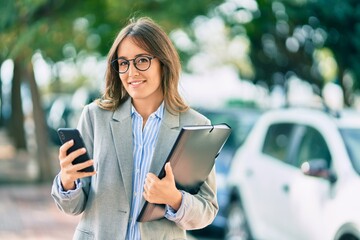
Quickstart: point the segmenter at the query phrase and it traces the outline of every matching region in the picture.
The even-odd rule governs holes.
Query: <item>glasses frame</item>
[[[121,74],[124,74],[129,70],[130,66],[130,62],[132,62],[135,68],[140,71],[144,71],[148,70],[151,66],[151,63],[154,58],[156,58],[155,56],[151,56],[141,55],[142,56],[138,56],[132,59],[126,59],[122,57],[118,58],[115,59],[111,61],[111,67],[117,72]],[[145,69],[140,69],[138,68],[135,60],[139,58],[147,58],[149,61],[149,66]],[[119,71],[116,66],[118,66],[118,61],[119,59],[124,60],[122,61],[128,62],[127,69],[124,71]]]

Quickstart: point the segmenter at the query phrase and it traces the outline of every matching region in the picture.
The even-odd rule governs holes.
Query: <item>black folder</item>
[[[227,140],[231,132],[231,129],[227,124],[223,123],[222,124],[208,125],[184,126],[181,130],[173,147],[158,176],[161,180],[165,175],[165,163],[170,161],[176,183],[178,189],[183,190],[192,194],[196,194],[205,180],[206,180],[214,165],[216,159]],[[137,219],[138,222],[145,222],[163,218],[165,214],[165,205],[161,204],[154,204],[146,201]]]

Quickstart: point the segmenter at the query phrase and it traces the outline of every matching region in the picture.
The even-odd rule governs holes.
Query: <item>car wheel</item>
[[[239,201],[235,201],[230,204],[230,206],[228,212],[226,225],[225,232],[225,239],[230,240],[248,240],[252,239],[250,232],[250,231],[246,217],[242,206],[240,202]]]

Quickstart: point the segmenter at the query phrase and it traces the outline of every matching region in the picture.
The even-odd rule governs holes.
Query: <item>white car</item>
[[[246,141],[237,152],[233,160],[228,178],[228,186],[231,192],[232,200],[228,210],[227,239],[293,240],[360,240],[360,114],[353,111],[344,111],[333,114],[321,110],[297,108],[270,110],[261,116],[250,133]]]

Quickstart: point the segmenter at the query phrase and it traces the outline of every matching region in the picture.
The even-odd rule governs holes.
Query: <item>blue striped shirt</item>
[[[143,129],[143,119],[133,106],[131,109],[133,142],[133,154],[134,164],[132,194],[133,192],[130,213],[130,218],[128,226],[126,239],[131,240],[136,240],[141,239],[140,234],[139,227],[136,219],[141,209],[141,202],[145,178],[149,170],[157,139],[164,110],[164,104],[163,102],[156,111],[149,116]]]

